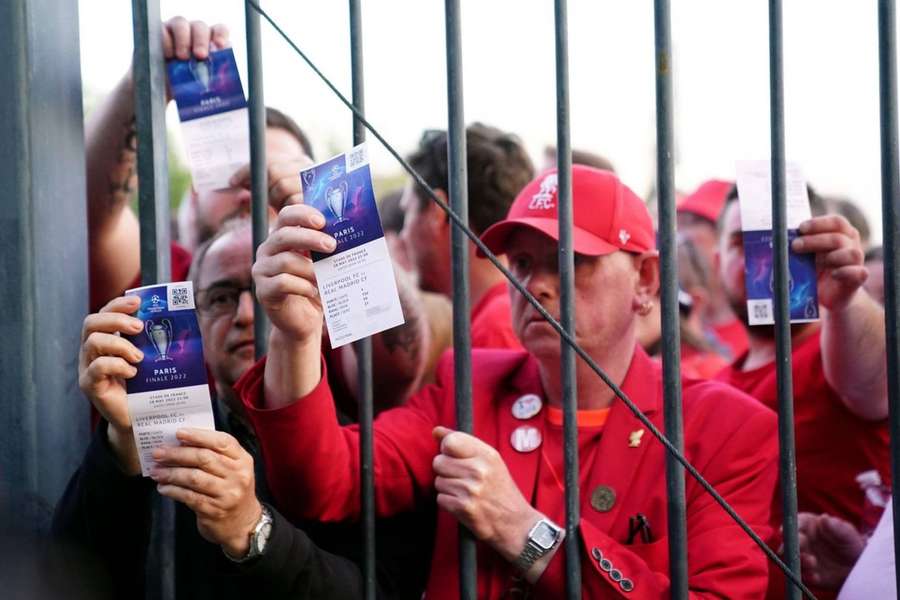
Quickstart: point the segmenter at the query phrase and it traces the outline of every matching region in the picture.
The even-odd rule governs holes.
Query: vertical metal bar
[[[161,39],[161,24],[158,0],[133,0],[134,54],[133,64],[135,88],[134,97],[138,145],[139,211],[141,246],[141,280],[143,285],[169,281],[171,276],[169,244],[170,232],[165,116],[165,91],[166,81]]]
[[[259,13],[249,4],[245,2],[245,14],[247,49],[250,150],[251,173],[253,252],[254,262],[258,247],[268,236],[268,192],[265,137],[266,133],[266,125],[261,52],[261,39]],[[267,317],[254,292],[254,343],[256,358],[266,354],[269,326]]]
[[[450,205],[464,223],[468,223],[467,167],[466,162],[466,137],[464,115],[462,70],[461,18],[459,0],[445,0],[446,49],[448,92],[448,170]],[[470,433],[473,431],[471,376],[470,306],[468,272],[468,248],[466,236],[459,227],[453,227],[451,237],[451,252],[453,283],[453,333],[455,377],[455,404],[458,430]],[[475,600],[477,593],[477,565],[475,541],[470,531],[460,525],[459,536],[460,599]]]
[[[169,208],[165,116],[165,70],[161,39],[161,22],[158,0],[132,0],[134,43],[133,65],[135,85],[134,99],[138,142],[139,214],[141,242],[141,280],[144,285],[169,281],[171,277],[169,238]],[[175,508],[172,500],[157,496],[154,500],[153,523],[147,567],[148,581],[148,598],[175,599]]]
[[[572,184],[572,166],[569,111],[567,0],[555,0],[555,35],[557,118],[558,209],[559,235],[558,262],[559,266],[561,301],[560,323],[565,330],[573,336],[575,331],[573,225]],[[562,339],[561,352],[562,404],[564,415],[564,452],[565,504],[566,597],[575,600],[581,597],[581,541],[579,533],[580,506],[577,410],[576,359],[574,349]]]
[[[673,81],[670,4],[667,0],[655,0],[655,20],[656,112],[657,150],[658,229],[661,273],[661,305],[663,352],[664,410],[665,433],[676,449],[683,451],[683,440],[678,293],[674,175]],[[688,593],[686,510],[684,470],[672,453],[666,453],[666,465],[670,594],[671,599],[687,599]]]
[[[358,373],[360,440],[360,480],[362,519],[364,597],[368,600],[374,600],[376,596],[376,571],[375,567],[376,555],[374,487],[373,446],[373,397],[372,342],[368,336],[354,344]],[[352,102],[361,114],[365,114],[362,22],[360,0],[349,0],[350,45],[352,80]],[[362,143],[366,138],[365,127],[358,117],[354,116],[353,123],[353,145]]]
[[[788,245],[785,186],[784,118],[782,8],[780,0],[769,0],[769,40],[771,156],[772,212],[773,218],[773,256],[775,287],[774,309],[775,315],[779,445],[780,449],[780,486],[782,491],[784,558],[786,564],[795,574],[800,575],[800,564],[797,522],[797,504],[792,377],[791,337],[789,303]],[[796,600],[801,597],[801,590],[788,580],[786,584],[786,598]]]
[[[900,378],[897,373],[900,366],[900,322],[898,318],[898,293],[900,289],[900,277],[898,255],[900,235],[900,214],[897,204],[900,199],[900,154],[898,148],[896,37],[896,5],[894,0],[880,0],[878,10],[881,137],[881,155],[883,227],[886,339],[889,406],[889,425],[891,437],[892,477],[895,490],[900,479]],[[900,557],[900,503],[895,492],[893,504],[894,536],[894,557]],[[900,591],[900,569],[895,569],[896,589]]]

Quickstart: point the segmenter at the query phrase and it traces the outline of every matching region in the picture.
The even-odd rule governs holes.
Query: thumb
[[[449,428],[441,426],[438,426],[433,429],[432,434],[435,440],[440,444],[445,437],[451,433],[453,433],[453,430]]]

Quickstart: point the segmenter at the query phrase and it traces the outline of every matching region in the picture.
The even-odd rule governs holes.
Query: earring
[[[641,302],[638,312],[641,316],[647,316],[651,311],[653,306],[653,302],[648,300],[644,300],[646,301]]]

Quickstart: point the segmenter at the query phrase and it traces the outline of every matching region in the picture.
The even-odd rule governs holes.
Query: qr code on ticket
[[[764,299],[760,300],[747,300],[749,323],[750,325],[765,324],[770,324],[774,323],[772,299]]]
[[[367,148],[365,144],[360,144],[347,153],[346,158],[346,172],[351,172],[356,169],[364,166],[368,164]]]
[[[191,282],[183,282],[169,285],[167,289],[167,304],[170,311],[193,309],[195,308],[194,301],[194,296]]]

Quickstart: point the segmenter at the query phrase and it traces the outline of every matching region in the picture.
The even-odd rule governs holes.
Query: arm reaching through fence
[[[137,132],[135,128],[133,73],[129,70],[115,88],[94,111],[85,128],[89,238],[89,271],[91,283],[91,304],[94,308],[101,306],[131,285],[140,272],[139,224],[136,216],[128,205],[137,187]],[[210,26],[200,21],[188,22],[184,17],[175,17],[162,25],[163,57],[185,60],[193,56],[203,59],[212,51],[230,46],[228,28],[221,24]],[[167,199],[167,192],[161,195]]]

